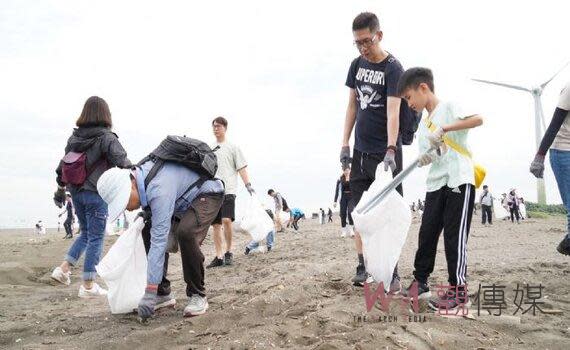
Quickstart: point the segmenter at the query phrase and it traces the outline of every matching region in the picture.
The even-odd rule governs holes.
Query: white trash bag
[[[493,212],[495,219],[503,219],[509,217],[510,217],[510,213],[504,208],[499,199],[493,199]]]
[[[363,253],[367,272],[371,274],[375,281],[383,283],[385,290],[389,289],[394,268],[398,261],[410,227],[412,219],[411,210],[400,194],[393,189],[380,203],[365,214],[358,214],[356,211],[365,205],[373,196],[381,191],[386,185],[392,181],[391,173],[383,171],[382,163],[377,168],[376,179],[370,187],[364,194],[352,214],[356,229],[361,235],[363,246]]]
[[[526,207],[525,203],[520,203],[519,208],[520,215],[522,219],[526,219],[527,218],[527,214]]]
[[[107,253],[96,267],[97,272],[103,279],[108,287],[108,292],[107,297],[112,314],[129,313],[136,309],[140,301],[144,294],[147,282],[147,259],[142,236],[142,232],[144,225],[142,218],[138,218],[124,233],[122,233]]]
[[[239,222],[239,225],[241,229],[247,232],[251,235],[253,241],[258,242],[262,241],[266,237],[268,233],[274,230],[274,224],[273,222],[263,207],[256,195],[252,195],[249,201],[244,215]]]

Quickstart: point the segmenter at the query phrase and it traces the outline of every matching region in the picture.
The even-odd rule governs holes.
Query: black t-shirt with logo
[[[354,149],[367,153],[379,153],[384,152],[387,146],[387,96],[399,97],[397,93],[397,83],[404,70],[399,61],[390,54],[381,63],[373,63],[360,56],[351,62],[345,86],[355,89],[357,100],[357,108],[355,132],[355,142]]]

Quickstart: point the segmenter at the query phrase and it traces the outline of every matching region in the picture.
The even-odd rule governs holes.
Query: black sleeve
[[[388,63],[386,67],[386,80],[387,96],[396,97],[400,98],[401,96],[398,95],[397,86],[400,78],[404,71],[402,65],[394,58],[390,56]]]
[[[56,181],[58,185],[58,186],[63,187],[65,186],[65,183],[62,182],[62,167],[63,165],[61,159],[60,161],[57,168],[56,169]]]
[[[556,108],[554,114],[550,123],[544,135],[538,151],[537,153],[544,156],[552,144],[561,126],[564,122],[565,118],[567,118],[569,111],[564,110],[560,108]]]
[[[108,161],[109,165],[116,166],[120,168],[128,168],[132,166],[132,164],[128,158],[126,152],[120,143],[116,134],[112,133],[108,133],[103,140],[102,149]]]
[[[336,203],[338,199],[339,193],[340,178],[336,183],[335,190],[334,203]]]
[[[348,73],[347,78],[345,84],[348,87],[353,89],[356,87],[355,82],[356,75],[358,66],[358,62],[360,58],[359,57],[355,59],[354,59],[351,64]]]

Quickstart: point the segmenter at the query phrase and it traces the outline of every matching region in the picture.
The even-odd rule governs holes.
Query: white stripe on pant
[[[466,272],[466,261],[467,257],[466,252],[466,238],[468,230],[467,225],[467,215],[470,208],[469,204],[470,192],[470,184],[467,184],[467,187],[465,191],[462,214],[460,226],[459,238],[458,243],[458,252],[459,262],[456,269],[456,278],[458,285],[464,285],[466,282],[465,276]]]
[[[455,189],[445,186],[436,191],[426,193],[426,202],[418,239],[419,241],[414,264],[414,276],[419,281],[425,283],[433,271],[439,237],[443,229],[446,256],[448,269],[448,281],[450,285],[464,285],[466,281],[467,257],[467,244],[474,203],[474,186],[470,184],[464,184]]]

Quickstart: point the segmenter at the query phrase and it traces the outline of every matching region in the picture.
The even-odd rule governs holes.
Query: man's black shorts
[[[213,222],[213,224],[222,224],[222,218],[229,218],[232,222],[235,221],[235,200],[236,196],[232,194],[226,194],[224,198],[222,205],[216,217]]]
[[[353,157],[351,166],[350,181],[350,187],[352,194],[352,199],[349,205],[349,211],[351,212],[358,204],[362,196],[363,192],[367,191],[370,186],[374,181],[377,167],[379,166],[383,167],[383,159],[385,155],[385,151],[378,153],[363,153],[355,149],[353,152]],[[401,147],[399,146],[395,156],[396,168],[392,175],[395,176],[402,171],[402,167],[403,159]],[[399,193],[403,195],[402,183],[396,189]]]

